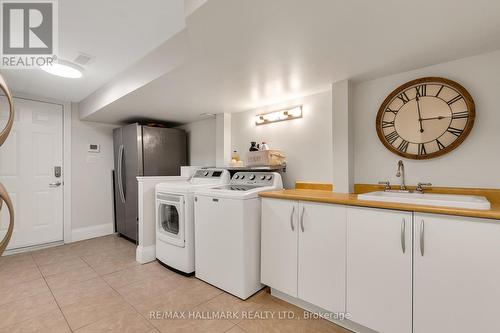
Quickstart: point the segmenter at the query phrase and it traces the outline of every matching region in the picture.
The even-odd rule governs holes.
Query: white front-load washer
[[[238,172],[233,177],[229,185],[195,190],[195,270],[196,277],[230,293],[245,300],[263,287],[260,281],[260,252],[261,230],[261,201],[258,194],[263,191],[279,190],[283,188],[281,174],[269,172]]]
[[[193,192],[198,189],[224,185],[228,183],[230,178],[228,171],[223,169],[198,169],[190,179],[182,181],[173,181],[156,185],[156,258],[164,265],[182,274],[189,275],[194,273],[195,267],[195,263],[194,252],[195,248],[194,239],[194,215]]]

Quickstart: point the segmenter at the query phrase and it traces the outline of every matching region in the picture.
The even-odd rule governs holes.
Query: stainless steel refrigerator
[[[186,165],[187,153],[187,139],[185,131],[179,129],[169,128],[152,127],[136,124],[132,124],[124,127],[115,129],[113,133],[114,145],[114,185],[115,215],[117,232],[131,240],[137,241],[138,235],[138,185],[136,177],[141,176],[173,176],[180,175],[180,166]]]

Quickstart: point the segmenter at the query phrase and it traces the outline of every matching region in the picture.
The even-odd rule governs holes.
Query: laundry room
[[[488,0],[465,1],[321,0],[84,0],[0,0],[0,293],[0,332],[140,333],[201,332],[393,333],[500,332],[500,268],[500,178],[496,175],[500,164],[497,97],[500,86],[500,2]]]

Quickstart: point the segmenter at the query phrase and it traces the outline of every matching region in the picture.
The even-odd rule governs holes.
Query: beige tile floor
[[[24,333],[39,332],[57,333],[62,332],[129,332],[133,333],[178,332],[321,332],[344,333],[348,331],[324,320],[303,318],[304,311],[270,295],[267,290],[263,290],[244,302],[193,277],[189,278],[173,273],[156,262],[140,265],[135,260],[135,247],[132,243],[113,235],[27,253],[0,258],[0,332],[20,332]],[[174,315],[187,318],[151,318],[151,313],[156,311]],[[223,318],[206,317],[215,314],[226,314],[234,311],[234,315]],[[275,317],[287,313],[293,314],[295,319],[279,319]],[[275,318],[262,318],[272,314]]]

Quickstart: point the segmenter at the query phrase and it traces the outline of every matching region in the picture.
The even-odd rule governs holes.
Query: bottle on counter
[[[260,145],[260,150],[269,150],[269,146],[265,143],[267,142],[262,142],[261,147]]]
[[[257,151],[259,150],[258,146],[256,142],[251,142],[251,147],[250,145],[249,151]]]
[[[240,161],[240,156],[237,151],[238,150],[234,150],[232,153],[231,158],[232,160],[236,162],[236,161]]]

